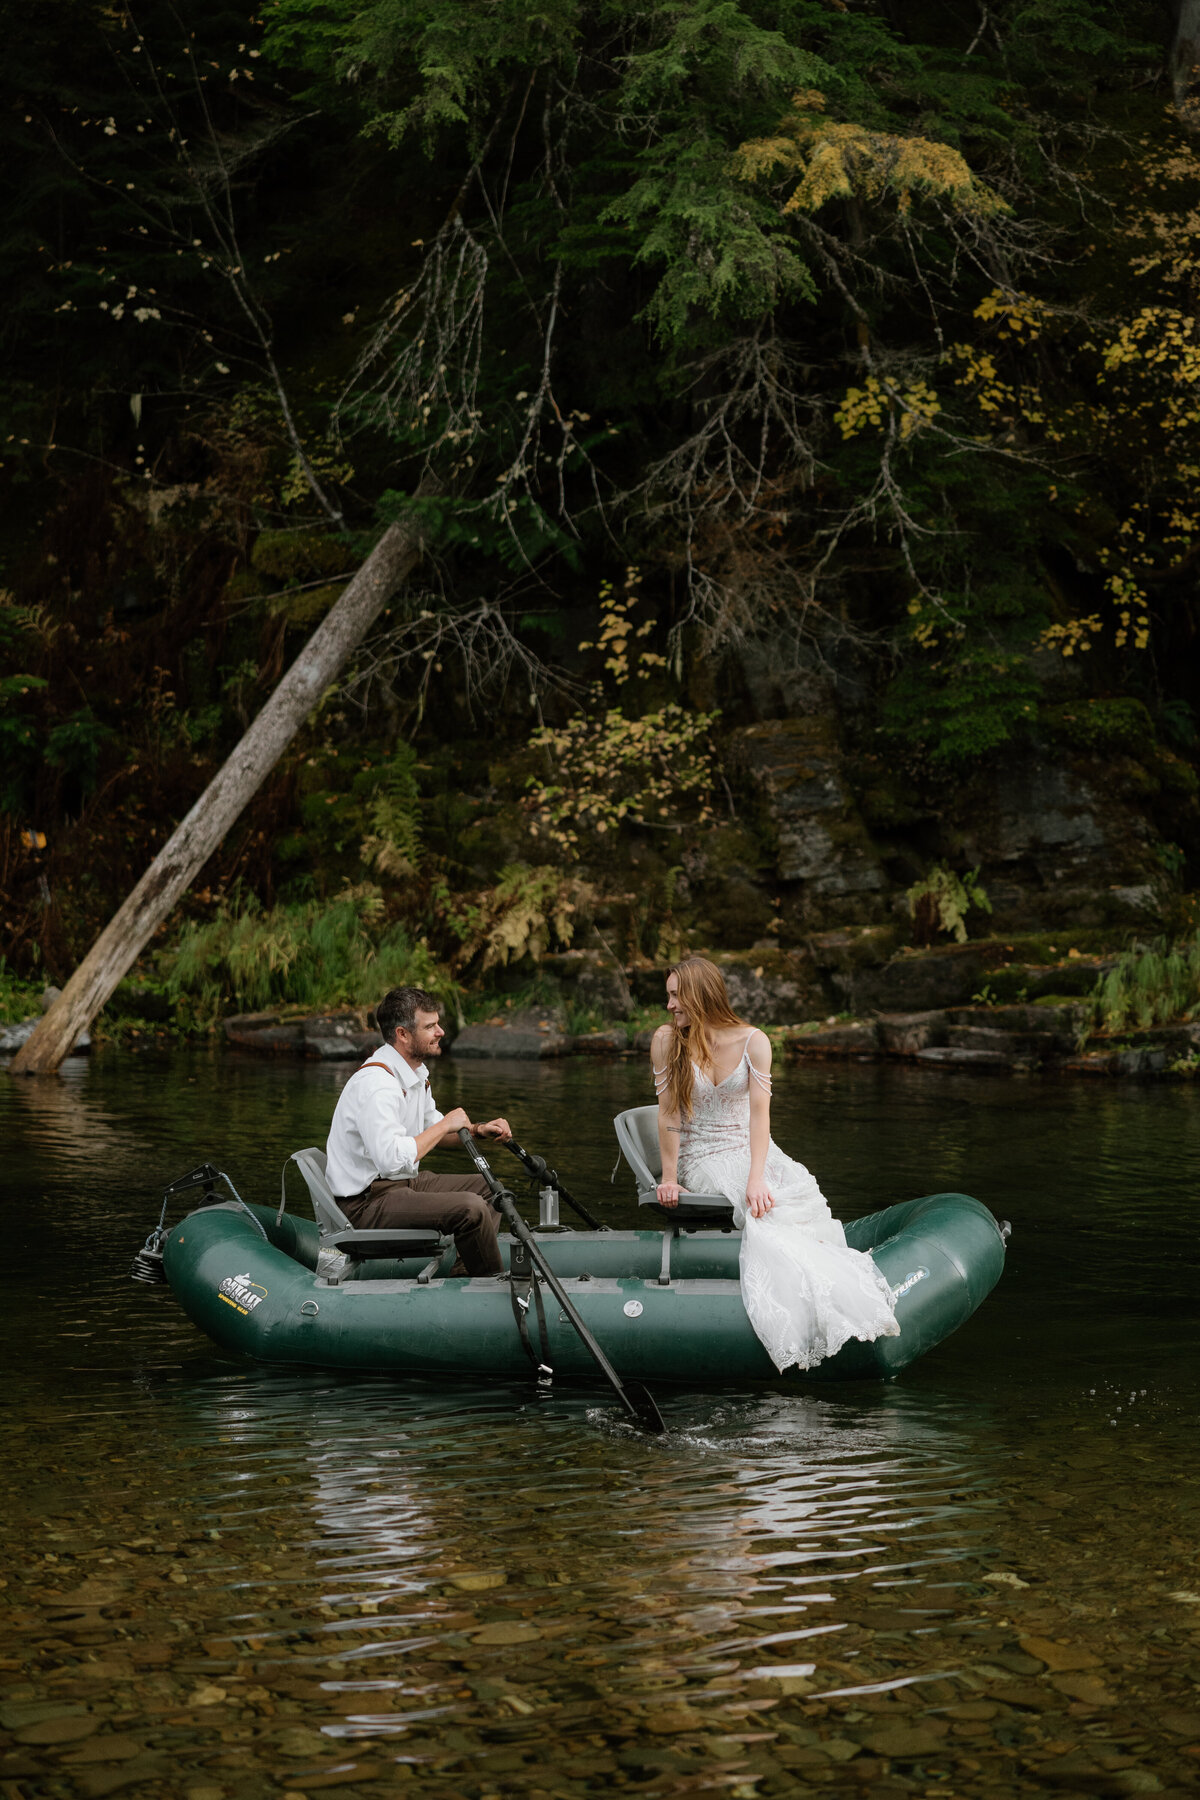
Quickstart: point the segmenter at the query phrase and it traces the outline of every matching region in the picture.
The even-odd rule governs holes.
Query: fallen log
[[[419,560],[423,550],[423,526],[414,514],[393,522],[305,646],[236,747],[92,947],[10,1066],[14,1073],[39,1074],[55,1071],[99,1012],[150,939],[235,822],[405,577]]]

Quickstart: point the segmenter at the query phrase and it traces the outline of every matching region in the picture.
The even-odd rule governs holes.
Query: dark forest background
[[[532,980],[541,954],[594,943],[624,966],[694,948],[790,947],[842,926],[912,935],[906,895],[924,881],[964,883],[972,931],[1092,933],[1095,944],[1188,927],[1200,866],[1196,633],[1200,536],[1200,159],[1193,134],[1191,11],[1130,0],[745,0],[274,0],[265,6],[47,0],[4,8],[0,612],[0,973],[11,1008],[67,973],[217,767],[387,523],[415,503],[430,527],[430,552],[123,991],[117,1007],[200,1023],[228,1005],[354,1001],[405,975],[470,989]]]

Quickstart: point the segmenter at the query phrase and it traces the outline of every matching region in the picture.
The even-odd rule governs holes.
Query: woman
[[[656,1196],[663,1207],[677,1206],[681,1189],[727,1196],[743,1231],[740,1264],[743,1301],[751,1324],[780,1372],[794,1363],[804,1370],[835,1354],[851,1337],[866,1341],[899,1334],[890,1286],[869,1256],[851,1249],[810,1172],[779,1150],[770,1137],[771,1044],[733,1011],[720,969],[702,957],[688,957],[673,968],[667,977],[667,1006],[672,1021],[653,1035],[651,1058],[656,1092],[662,1173]]]

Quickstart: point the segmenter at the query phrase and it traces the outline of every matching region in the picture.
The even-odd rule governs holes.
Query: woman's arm
[[[680,1120],[678,1110],[671,1108],[665,1085],[666,1061],[673,1028],[665,1025],[655,1032],[651,1048],[651,1060],[658,1100],[658,1114],[657,1123],[661,1162],[661,1177],[657,1187],[657,1196],[660,1206],[673,1207],[678,1204],[680,1189],[677,1181]]]
[[[762,1031],[755,1031],[749,1041],[749,1128],[751,1163],[746,1195],[748,1211],[755,1217],[762,1217],[774,1206],[774,1198],[766,1185],[765,1166],[770,1141],[771,1049],[770,1041]]]

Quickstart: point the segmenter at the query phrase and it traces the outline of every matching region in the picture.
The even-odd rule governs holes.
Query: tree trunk
[[[392,524],[297,658],[237,746],[98,939],[11,1064],[12,1071],[31,1074],[55,1071],[71,1050],[80,1031],[88,1028],[115,988],[263,782],[397,588],[422,555],[422,527],[410,517]]]
[[[1176,26],[1170,61],[1170,66],[1175,107],[1182,123],[1190,130],[1200,129],[1200,0],[1177,0]]]

